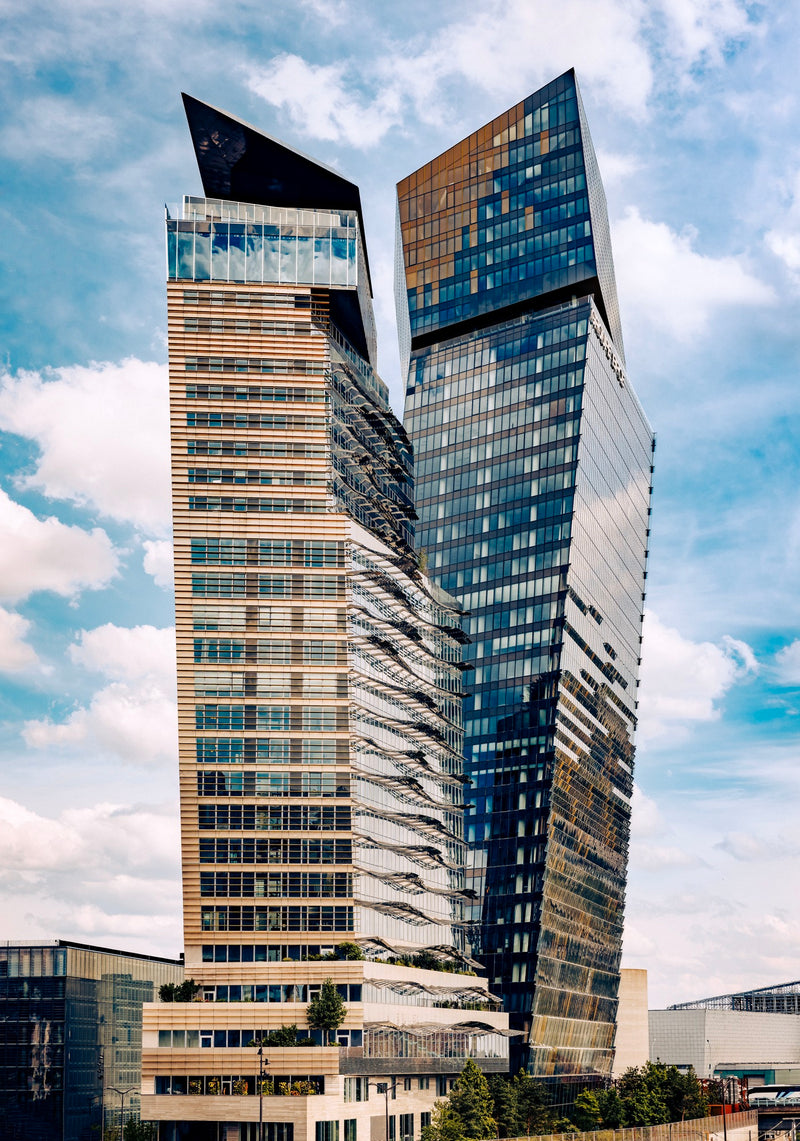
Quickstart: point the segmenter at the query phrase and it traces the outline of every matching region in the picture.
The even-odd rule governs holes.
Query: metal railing
[[[722,1141],[724,1129],[722,1115],[659,1125],[610,1129],[600,1129],[592,1131],[544,1135],[513,1139],[513,1141]],[[725,1115],[725,1129],[729,1136],[733,1131],[746,1129],[750,1132],[747,1141],[758,1141],[758,1114],[753,1110],[743,1112],[731,1113]]]

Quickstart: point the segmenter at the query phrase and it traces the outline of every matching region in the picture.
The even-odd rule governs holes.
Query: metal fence
[[[726,1114],[724,1121],[722,1116],[710,1117],[659,1125],[614,1129],[602,1129],[580,1133],[568,1133],[520,1138],[513,1141],[723,1141],[726,1132],[729,1136],[729,1141],[758,1141],[758,1116],[755,1110]],[[730,1137],[736,1131],[737,1137]],[[748,1131],[746,1138],[743,1130]]]

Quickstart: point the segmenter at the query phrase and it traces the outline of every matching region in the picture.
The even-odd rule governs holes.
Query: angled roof
[[[362,236],[364,231],[359,187],[332,169],[236,117],[182,92],[184,106],[206,197],[299,209],[348,210],[357,212]]]
[[[527,311],[545,308],[589,293],[594,298],[620,356],[624,356],[605,196],[574,70],[569,70],[415,171],[398,184],[399,221],[404,250],[412,348],[417,347]],[[590,234],[570,209],[578,199],[585,204]]]

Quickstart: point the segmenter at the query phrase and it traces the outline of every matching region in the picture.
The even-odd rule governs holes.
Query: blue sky
[[[494,4],[293,0],[283,4],[82,0],[54,3],[2,4],[2,268],[0,412],[0,514],[7,537],[0,547],[0,911],[4,938],[58,936],[174,954],[181,948],[169,550],[163,204],[200,189],[179,97],[181,89],[229,110],[338,168],[362,187],[378,317],[381,369],[401,410],[392,289],[395,181],[571,65],[577,69],[608,195],[629,372],[658,436],[635,813],[625,950],[627,964],[649,969],[652,1005],[800,977],[800,923],[794,905],[800,848],[795,825],[800,781],[799,433],[800,139],[796,77],[800,30],[798,6],[717,0],[506,0]]]

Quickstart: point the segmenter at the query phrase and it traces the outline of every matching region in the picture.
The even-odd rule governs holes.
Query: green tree
[[[553,1131],[554,1116],[550,1108],[546,1088],[542,1082],[533,1078],[521,1069],[513,1080],[512,1085],[515,1089],[522,1132],[526,1135],[543,1135]]]
[[[124,1131],[124,1141],[156,1141],[157,1133],[157,1127],[155,1123],[138,1121],[130,1119],[126,1121]]]
[[[624,1117],[624,1104],[616,1088],[599,1091],[597,1097],[601,1112],[602,1124],[605,1128],[616,1129],[623,1127]]]
[[[159,989],[159,997],[162,1002],[189,1002],[193,1001],[200,989],[200,985],[191,978],[179,984],[169,983],[163,984]]]
[[[431,1123],[422,1128],[421,1141],[466,1141],[460,1121],[456,1116],[448,1100],[442,1100],[435,1103],[432,1113]]]
[[[503,1076],[499,1075],[492,1075],[488,1080],[489,1089],[493,1100],[493,1115],[497,1123],[499,1138],[512,1138],[519,1137],[524,1131],[519,1110],[517,1092],[513,1083]]]
[[[664,1087],[669,1121],[692,1120],[705,1117],[708,1110],[708,1100],[693,1068],[689,1069],[687,1073],[681,1073],[676,1066],[664,1067]]]
[[[584,1090],[577,1097],[570,1115],[571,1120],[579,1131],[586,1132],[597,1129],[602,1123],[602,1112],[598,1094],[590,1090]]]
[[[466,1138],[478,1140],[497,1136],[497,1124],[493,1114],[493,1101],[486,1078],[482,1072],[472,1059],[468,1059],[449,1096],[450,1106]]]
[[[289,1024],[268,1032],[263,1044],[276,1047],[294,1047],[297,1042],[297,1028],[296,1024]]]
[[[329,1042],[335,1042],[334,1034],[346,1017],[347,1009],[332,980],[328,977],[323,983],[320,992],[308,1003],[307,1018],[309,1028],[327,1030]]]
[[[364,960],[365,956],[360,946],[353,941],[345,941],[338,944],[335,950],[336,957],[341,960],[359,961]]]

